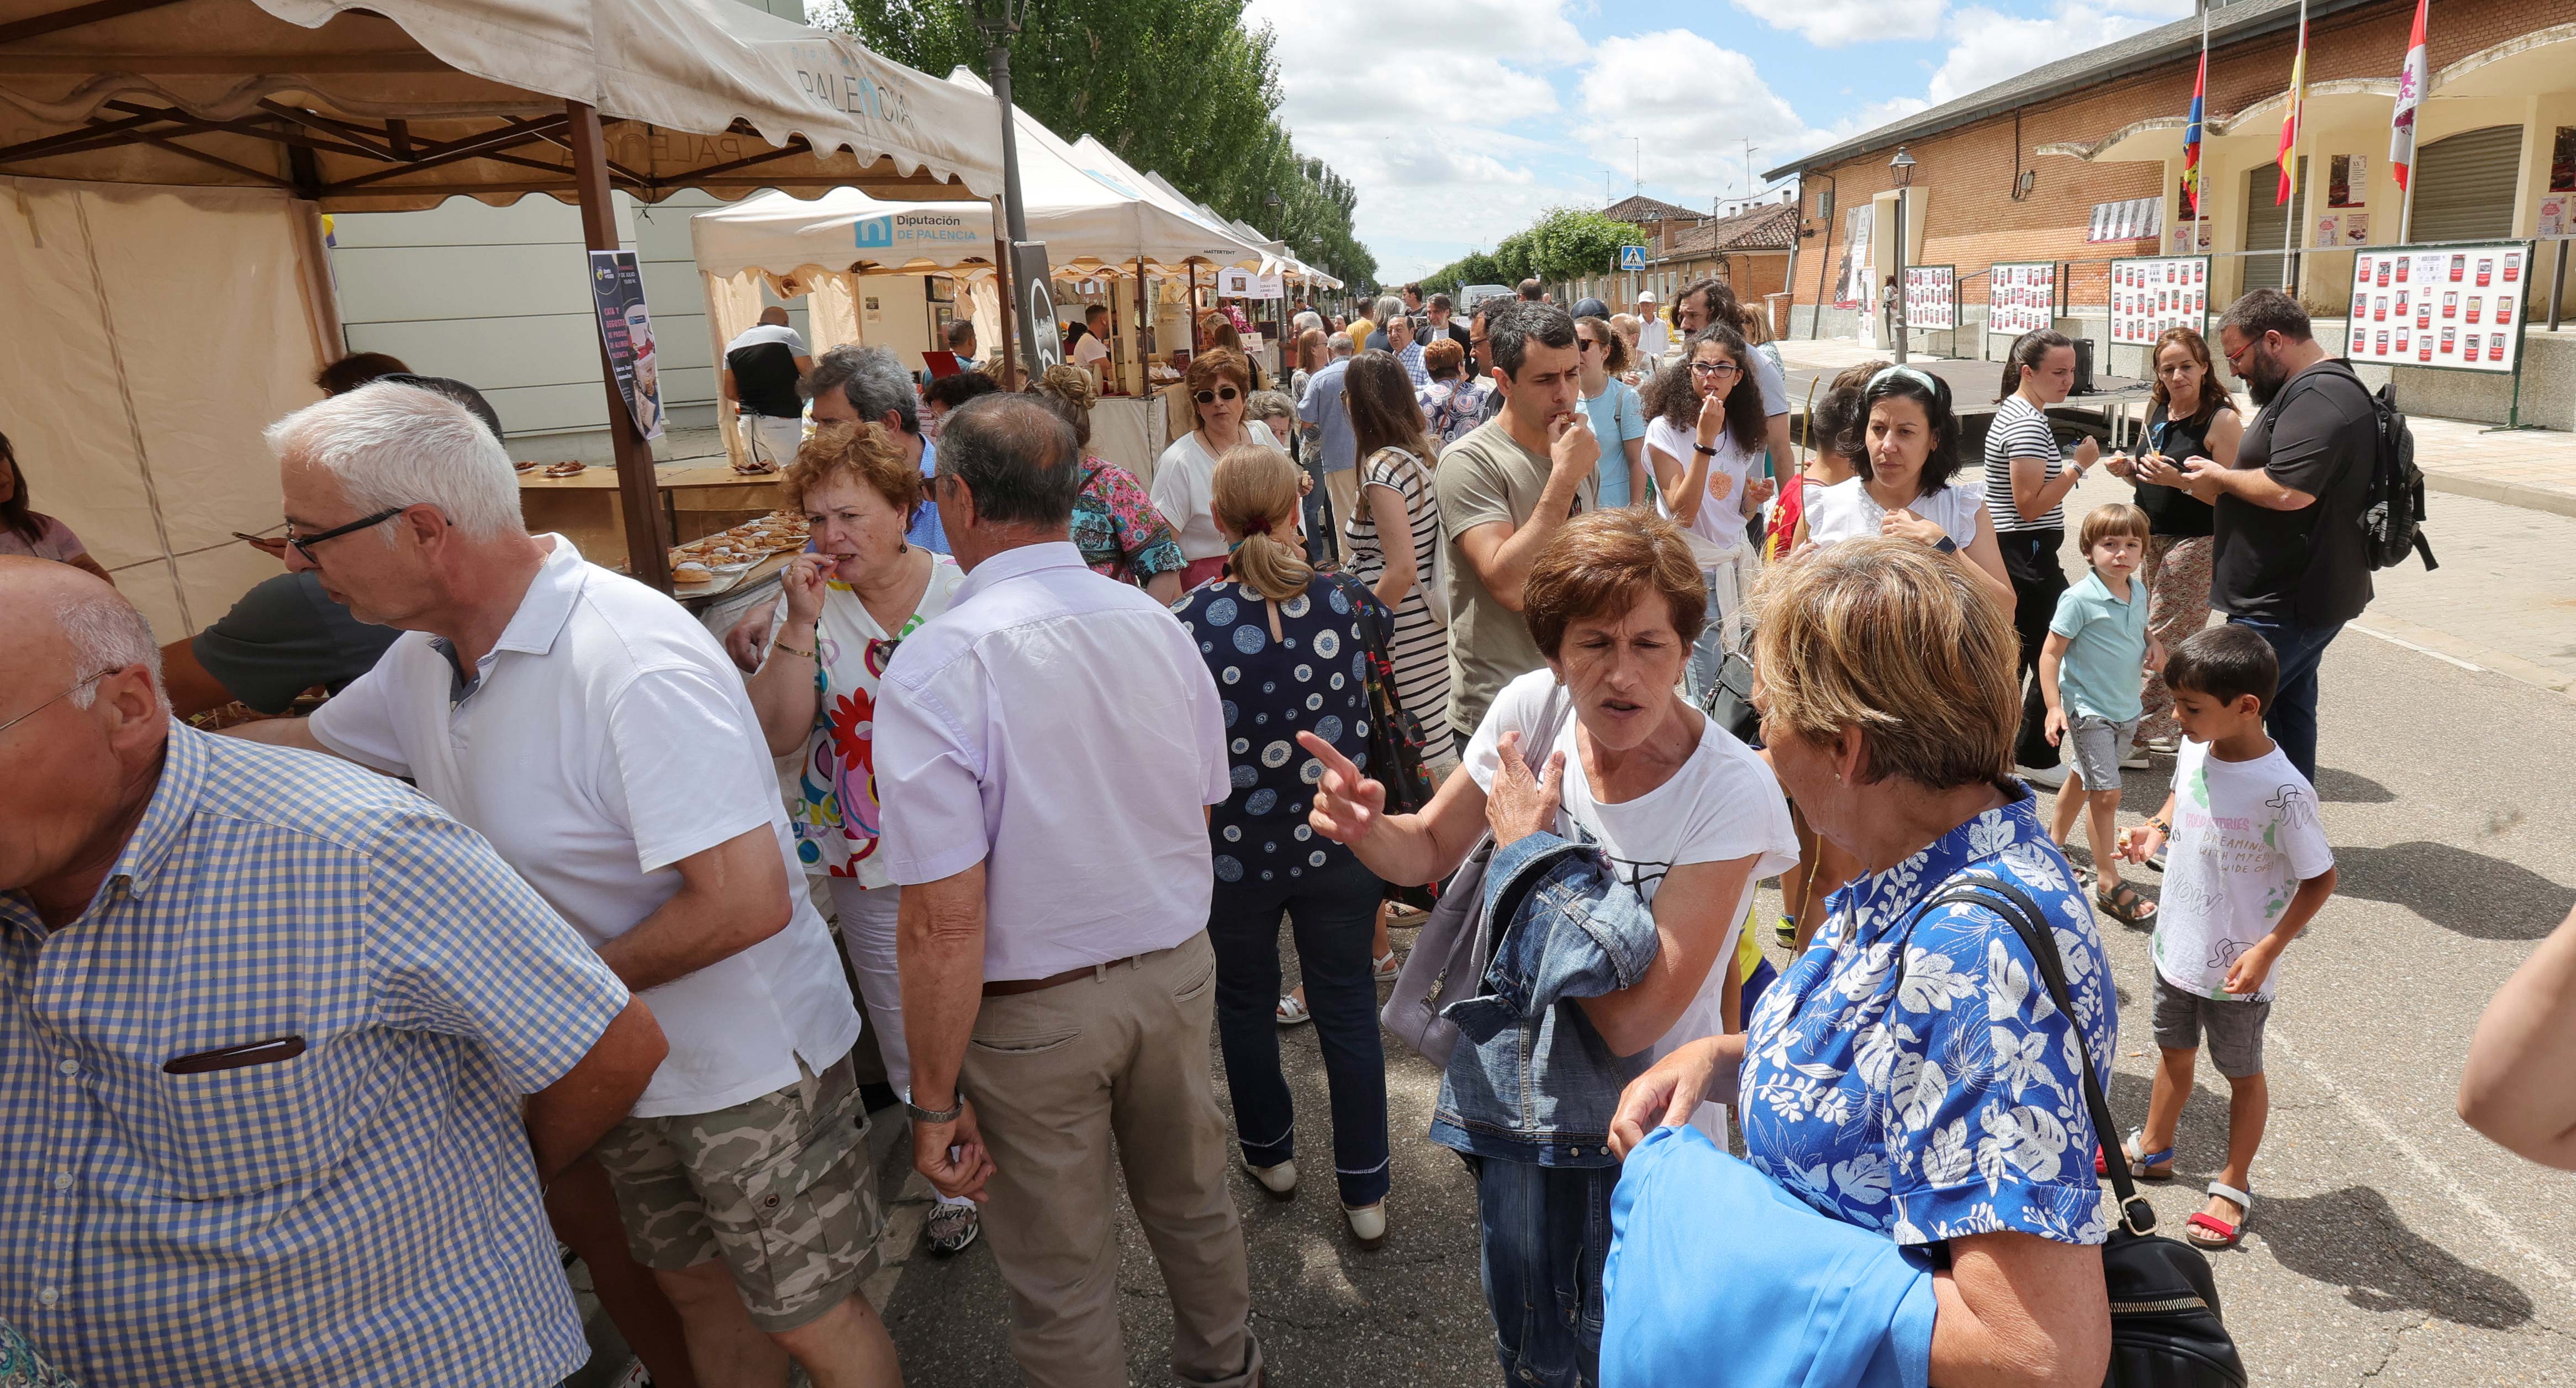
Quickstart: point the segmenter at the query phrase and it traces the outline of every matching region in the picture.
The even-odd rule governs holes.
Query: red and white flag
[[[2426,38],[2429,0],[2418,0],[2408,49],[2404,60],[2392,114],[2392,135],[2389,156],[2398,185],[2403,192],[2409,185],[2416,141],[2416,119],[2429,83],[2429,68]]]

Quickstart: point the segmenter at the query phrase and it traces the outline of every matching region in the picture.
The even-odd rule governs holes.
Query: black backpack
[[[2419,554],[2427,572],[2439,567],[2421,526],[2426,514],[2425,481],[2414,459],[2414,441],[2404,414],[2397,407],[2392,383],[2370,396],[2375,415],[2377,449],[2367,500],[2360,518],[2367,562],[2372,570],[2388,569],[2402,563],[2410,554]]]

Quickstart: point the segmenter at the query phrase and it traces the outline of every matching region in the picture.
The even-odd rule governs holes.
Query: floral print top
[[[891,637],[877,624],[850,584],[829,581],[816,634],[818,713],[794,774],[787,812],[799,859],[809,874],[856,878],[868,889],[892,884],[888,871],[875,857],[884,823],[873,768],[873,725],[879,681],[903,638],[947,609],[965,574],[953,559],[935,553],[929,582],[913,613]],[[797,658],[774,650],[771,659]]]
[[[1072,514],[1071,537],[1089,568],[1108,577],[1142,584],[1165,572],[1179,573],[1187,566],[1175,534],[1132,473],[1096,457],[1085,458],[1086,475]]]
[[[1484,382],[1460,379],[1427,383],[1417,390],[1417,400],[1433,433],[1444,445],[1455,441],[1482,422],[1484,408],[1492,387]]]
[[[2070,995],[2097,1075],[2108,1075],[2116,1047],[2116,999],[2089,903],[2026,793],[2019,800],[1977,816],[1894,868],[1858,880],[1829,898],[1830,918],[1806,953],[1764,994],[1751,1020],[1740,1079],[1747,1160],[1822,1213],[1912,1246],[1986,1232],[2017,1231],[2071,1244],[2100,1244],[2109,1236],[2107,1206],[2091,1163],[2096,1139],[2081,1086],[2075,1037],[2014,928],[1987,908],[1953,904],[1916,918],[1916,907],[1970,872],[2013,882],[2036,902],[2053,929]]]

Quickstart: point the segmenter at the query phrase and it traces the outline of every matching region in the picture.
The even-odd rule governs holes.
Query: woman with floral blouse
[[[1181,572],[1185,565],[1176,536],[1132,473],[1089,453],[1093,391],[1090,375],[1076,368],[1052,366],[1030,390],[1071,425],[1083,454],[1084,479],[1074,507],[1071,537],[1093,571],[1140,586],[1167,605],[1179,600],[1183,592]]]
[[[2100,1249],[2110,1230],[2091,1159],[2097,1143],[2077,1066],[2089,1062],[2106,1081],[2115,1055],[2116,1001],[2103,948],[2082,890],[2010,767],[2019,714],[2016,635],[2007,616],[1965,568],[1907,539],[1854,539],[1779,565],[1766,589],[1754,694],[1776,775],[1816,831],[1854,855],[1862,873],[1829,900],[1830,916],[1804,954],[1764,994],[1745,1032],[1683,1046],[1626,1088],[1612,1131],[1623,1154],[1653,1126],[1684,1121],[1703,1099],[1738,1105],[1748,1162],[1816,1211],[1933,1255],[1935,1306],[1929,1381],[2100,1383],[2110,1354],[2110,1325]],[[2075,1017],[2052,1006],[2037,963],[2011,924],[1981,905],[1931,904],[1947,887],[1981,879],[2009,883],[2035,902],[2054,936]]]

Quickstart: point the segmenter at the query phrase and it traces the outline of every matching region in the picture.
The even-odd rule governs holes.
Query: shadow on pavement
[[[2490,1330],[2514,1329],[2534,1319],[2534,1303],[2518,1286],[2495,1274],[2469,1265],[2406,1227],[2376,1188],[2353,1186],[2318,1196],[2266,1200],[2258,1193],[2252,1231],[2283,1267],[2313,1280],[2344,1286],[2349,1303],[2372,1312],[2419,1310],[2452,1323]]]
[[[2337,768],[2320,766],[2313,785],[2322,802],[2378,804],[2395,802],[2395,794],[2377,782],[2355,773]]]
[[[2477,940],[2536,941],[2547,935],[2576,905],[2576,891],[2513,863],[2453,845],[2414,840],[2382,848],[2337,846],[2335,853],[2339,877],[2336,894],[2401,905],[2437,926]]]

